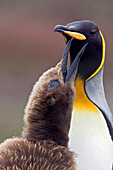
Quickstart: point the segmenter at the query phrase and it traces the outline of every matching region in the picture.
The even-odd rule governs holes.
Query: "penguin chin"
[[[74,39],[71,45],[70,50],[70,54],[71,58],[70,62],[72,62],[69,64],[72,64],[73,61],[79,52],[81,48],[85,45],[87,41],[86,40],[82,41],[83,40]],[[72,37],[66,36],[67,42],[65,40],[66,44],[67,44],[67,43]]]

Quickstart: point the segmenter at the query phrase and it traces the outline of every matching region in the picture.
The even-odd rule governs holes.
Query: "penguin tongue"
[[[68,81],[72,78],[74,74],[80,59],[84,52],[88,44],[87,42],[81,49],[75,58],[68,71],[67,73],[67,67],[68,55],[70,48],[72,42],[74,38],[71,38],[68,42],[65,49],[63,56],[62,68],[62,72],[64,81],[64,83]]]
[[[70,48],[72,42],[74,38],[71,38],[68,42],[65,49],[63,56],[62,68],[62,72],[64,81],[65,84],[65,80],[67,73],[67,67],[68,55]]]

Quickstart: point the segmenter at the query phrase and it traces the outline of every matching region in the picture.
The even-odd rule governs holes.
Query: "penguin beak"
[[[82,40],[86,40],[86,37],[82,34],[74,31],[74,32],[67,27],[69,26],[58,25],[56,26],[55,26],[54,30],[55,32],[59,32],[63,34],[65,37],[65,39],[67,34],[69,37],[74,37],[75,39]],[[66,40],[67,42],[67,39]]]
[[[67,43],[64,53],[63,57],[62,68],[62,72],[64,83],[69,82],[72,78],[73,77],[76,70],[81,57],[82,57],[83,54],[88,44],[87,42],[81,49],[75,58],[70,67],[67,73],[67,67],[68,55],[70,48],[72,42],[74,38],[71,38]]]

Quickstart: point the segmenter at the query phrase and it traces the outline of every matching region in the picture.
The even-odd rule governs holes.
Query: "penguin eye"
[[[52,101],[55,101],[56,99],[55,95],[54,97],[53,95],[51,98]]]
[[[59,87],[59,80],[57,79],[58,80],[53,80],[51,81],[49,86],[50,86],[51,89],[56,88],[58,85]]]
[[[95,30],[92,30],[90,33],[92,36],[95,35],[96,31],[95,33]]]

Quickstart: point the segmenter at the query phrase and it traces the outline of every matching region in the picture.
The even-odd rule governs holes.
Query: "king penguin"
[[[64,52],[63,59],[54,67],[45,72],[39,79],[34,86],[31,94],[28,101],[25,111],[25,118],[24,116],[25,123],[22,134],[22,137],[19,138],[15,137],[11,139],[8,139],[0,145],[0,169],[5,170],[76,170],[76,164],[74,160],[74,156],[75,154],[68,149],[68,135],[70,127],[71,116],[75,97],[74,78],[77,72],[77,66],[80,59],[84,51],[87,46],[87,43],[84,45],[73,62],[68,71],[67,70],[67,66],[68,54],[71,43],[73,39],[73,37],[67,44]]]
[[[71,45],[70,52],[70,59],[72,63],[77,53],[84,44],[88,42],[87,48],[79,64],[78,69],[77,75],[75,79],[75,84],[76,94],[73,111],[71,124],[70,135],[70,148],[78,154],[77,160],[77,164],[78,170],[111,170],[113,162],[113,116],[106,101],[103,84],[103,73],[105,57],[105,41],[103,36],[101,32],[95,23],[91,21],[88,20],[78,21],[70,23],[65,26],[61,25],[57,25],[54,29],[54,31],[62,33],[64,35],[66,43],[70,40],[71,36],[75,38]]]

